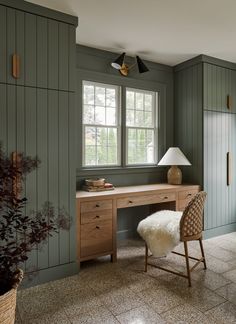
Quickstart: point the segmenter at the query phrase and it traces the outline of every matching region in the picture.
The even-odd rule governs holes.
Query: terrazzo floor
[[[169,323],[236,323],[236,232],[204,241],[208,269],[204,271],[201,265],[192,273],[192,288],[188,287],[186,279],[172,275],[149,266],[147,274],[143,272],[144,258],[144,243],[138,240],[122,241],[119,246],[117,263],[110,263],[108,257],[84,263],[79,274],[75,276],[19,291],[17,299],[17,324],[51,324],[92,323],[97,324],[130,323],[134,324]],[[156,259],[152,261],[167,266],[171,266],[183,272],[185,263],[184,258],[173,254],[165,258]],[[199,242],[191,242],[189,246],[190,255],[199,256]],[[182,251],[182,244],[175,250]]]

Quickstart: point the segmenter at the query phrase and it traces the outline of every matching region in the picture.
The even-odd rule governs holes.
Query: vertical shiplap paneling
[[[14,9],[8,8],[7,9],[7,83],[14,84],[15,84],[15,79],[13,78],[12,71],[12,62],[13,56],[16,52],[16,41],[15,43],[16,35],[16,29],[15,18],[16,14]]]
[[[192,163],[192,167],[183,167],[183,180],[186,182],[190,182],[202,184],[202,65],[198,63],[197,65],[175,73],[175,82],[176,86],[175,95],[175,145],[180,147]]]
[[[59,60],[59,90],[68,91],[69,77],[69,30],[68,25],[63,23],[59,23],[59,42],[58,46]]]
[[[69,127],[69,160],[70,164],[69,165],[69,214],[71,218],[70,237],[70,253],[69,251],[70,258],[69,262],[76,260],[76,244],[77,240],[76,235],[76,220],[77,220],[75,207],[76,201],[75,197],[76,187],[76,161],[75,157],[76,147],[75,120],[76,122],[75,113],[75,93],[69,93],[69,111],[68,109],[69,117],[68,123]]]
[[[0,117],[1,115],[0,122],[0,141],[3,148],[6,153],[7,149],[7,144],[8,140],[7,139],[7,132],[8,134],[7,127],[7,86],[4,84],[0,84]]]
[[[51,89],[58,89],[59,79],[59,72],[58,68],[59,64],[58,41],[59,34],[58,27],[58,21],[48,20],[48,88]]]
[[[228,214],[228,188],[226,182],[226,155],[228,150],[229,136],[229,126],[230,115],[226,113],[215,112],[211,111],[204,111],[204,166],[205,170],[204,175],[204,189],[208,193],[205,214],[205,229],[209,229],[219,227],[229,223]]]
[[[23,87],[15,87],[16,89],[16,117],[15,115],[16,121],[16,127],[17,131],[16,142],[16,148],[17,152],[25,152],[25,131],[26,127],[25,120],[25,88]],[[25,195],[25,191],[23,189],[23,195]]]
[[[236,198],[235,200],[236,194],[236,115],[231,113],[230,117],[229,136],[229,151],[231,154],[231,182],[229,188],[228,187],[229,193],[229,223],[235,223],[236,221]]]
[[[75,81],[76,71],[76,31],[74,27],[73,26],[69,26],[69,67],[69,91],[75,91],[75,87],[76,83]]]
[[[15,86],[7,85],[7,152],[9,156],[13,151],[16,151],[16,140],[17,136],[16,131],[17,131],[16,118],[16,90]]]
[[[36,24],[36,16],[31,14],[25,13],[25,56],[24,60],[25,64],[25,85],[35,87],[36,85],[36,65],[37,59],[36,61],[37,53],[37,44],[36,39],[37,41]]]
[[[29,88],[25,87],[25,153],[34,158],[37,154],[37,111],[36,92],[36,88]],[[26,208],[26,213],[30,214],[32,210],[37,211],[37,174],[35,170],[28,175],[27,174],[26,185],[26,196],[28,200]],[[30,271],[38,269],[37,255],[37,251],[34,250],[30,253],[30,257],[26,263],[26,270]]]
[[[69,97],[67,92],[59,92],[59,114],[58,112],[59,120],[59,133],[58,131],[59,139],[59,157],[58,155],[59,163],[59,207],[62,212],[69,215],[69,130],[68,126],[69,116]],[[61,229],[60,232],[60,264],[69,262],[69,252],[70,242],[69,231]]]
[[[37,199],[38,209],[41,209],[45,203],[49,200],[48,195],[48,134],[48,106],[47,108],[48,100],[48,94],[46,89],[37,89],[37,154],[41,162],[39,167],[37,170]],[[49,240],[47,239],[45,243],[41,247],[38,253],[38,268],[40,269],[47,268],[49,265],[48,258],[49,260],[48,245]]]
[[[222,105],[223,98],[222,97],[222,86],[223,82],[222,77],[222,69],[220,67],[216,67],[216,100],[217,110],[221,110],[220,109]]]
[[[217,79],[216,66],[211,65],[210,70],[211,72],[209,76],[210,77],[209,81],[211,85],[212,84],[211,102],[211,106],[213,110],[218,111],[217,97]]]
[[[59,136],[58,119],[58,91],[54,90],[48,90],[48,186],[49,200],[53,205],[56,209],[56,213],[58,212],[59,200],[59,141],[58,134]],[[60,254],[59,247],[59,233],[54,233],[52,237],[49,238],[49,267],[55,266],[59,264],[59,258]]]
[[[0,6],[0,54],[1,52],[0,59],[0,81],[1,83],[5,83],[6,81],[7,61],[7,55],[6,51],[7,47],[7,22],[6,7]]]
[[[69,97],[67,92],[59,92],[59,153],[59,206],[61,210],[68,214],[69,210],[69,132],[68,128],[69,110],[68,112],[69,106]],[[61,264],[65,263],[69,261],[69,231],[60,230],[60,262]]]
[[[234,113],[236,113],[236,71],[234,70],[232,70],[231,73],[231,87],[230,91],[232,98],[232,110],[230,110]]]
[[[16,81],[16,84],[19,85],[24,85],[25,79],[25,64],[24,60],[25,50],[25,31],[24,26],[25,28],[24,21],[24,13],[21,11],[16,10],[16,17],[15,15],[16,23],[15,21],[16,27],[16,40],[15,38],[16,46],[16,50],[17,56],[18,54],[20,58],[19,73],[19,77]]]
[[[43,88],[47,88],[48,82],[48,52],[48,22],[46,18],[37,16],[37,21],[37,87]]]

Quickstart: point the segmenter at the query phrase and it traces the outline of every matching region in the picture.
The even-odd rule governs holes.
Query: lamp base
[[[168,184],[180,185],[182,182],[182,173],[180,169],[176,166],[171,166],[171,168],[169,169],[167,174]]]

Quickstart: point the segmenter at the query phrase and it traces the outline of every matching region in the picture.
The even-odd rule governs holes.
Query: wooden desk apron
[[[200,186],[196,185],[179,185],[157,184],[151,185],[143,185],[137,186],[119,187],[112,191],[98,192],[91,192],[79,191],[76,193],[77,213],[77,240],[78,262],[84,261],[105,255],[111,255],[112,262],[116,261],[117,255],[116,241],[117,223],[117,209],[137,206],[148,205],[152,206],[152,212],[159,209],[168,208],[182,211],[195,194],[200,191]]]

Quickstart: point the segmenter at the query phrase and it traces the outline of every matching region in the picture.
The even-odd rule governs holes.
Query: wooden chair
[[[200,263],[204,263],[204,269],[206,269],[206,263],[202,241],[203,219],[203,214],[204,204],[206,197],[206,193],[202,191],[197,194],[193,198],[183,212],[180,222],[180,242],[184,242],[184,248],[185,254],[177,253],[179,252],[172,251],[172,253],[185,257],[186,261],[187,274],[185,274],[170,270],[160,266],[155,265],[148,263],[148,247],[145,242],[145,272],[147,272],[147,265],[153,266],[160,269],[180,276],[188,279],[189,288],[191,285],[191,273]],[[201,253],[201,258],[192,257],[188,255],[188,250],[187,241],[193,241],[198,240],[200,245]],[[197,261],[190,269],[189,260],[190,259]]]

